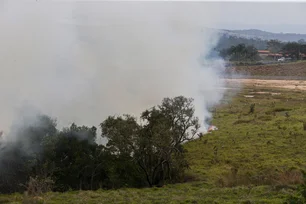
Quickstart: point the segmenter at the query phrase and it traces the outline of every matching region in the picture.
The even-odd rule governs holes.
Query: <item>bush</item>
[[[250,107],[249,114],[253,114],[255,111],[255,104],[251,104]]]
[[[299,187],[298,193],[297,194],[288,196],[288,197],[285,203],[288,204],[301,204],[306,203],[306,174],[305,172],[301,172],[303,173],[304,182]]]
[[[52,179],[47,177],[48,178],[40,178],[37,176],[35,177],[30,177],[29,181],[27,185],[26,191],[28,195],[34,196],[38,196],[42,194],[52,190],[52,187],[54,183]]]

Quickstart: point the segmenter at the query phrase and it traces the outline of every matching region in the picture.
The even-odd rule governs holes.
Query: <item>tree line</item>
[[[247,38],[229,35],[223,34],[221,34],[218,42],[215,48],[219,51],[225,49],[227,49],[233,46],[237,46],[239,44],[245,44],[245,46],[253,46],[257,49],[259,50],[263,50],[267,48],[267,41],[259,38]]]
[[[261,59],[258,54],[258,50],[268,50],[272,53],[281,53],[286,56],[290,57],[294,60],[299,60],[304,59],[300,54],[306,54],[306,41],[302,39],[297,42],[282,42],[278,40],[272,40],[250,39],[232,36],[227,37],[223,36],[220,40],[218,44],[215,49],[219,52],[219,56],[227,60],[232,61],[257,61]]]
[[[96,143],[97,133],[97,127],[79,126],[75,124],[61,130],[56,129],[56,120],[44,115],[37,116],[39,123],[24,126],[14,131],[14,139],[0,142],[0,193],[22,192],[28,190],[45,192],[50,190],[63,192],[69,190],[93,190],[101,188],[107,189],[125,187],[145,187],[160,186],[166,183],[182,182],[184,178],[185,171],[188,167],[188,163],[185,158],[185,150],[182,144],[195,136],[199,127],[198,118],[194,116],[193,99],[180,96],[172,98],[164,98],[160,104],[142,112],[139,119],[131,115],[109,116],[100,125],[102,137],[108,139],[105,145]]]
[[[260,60],[260,55],[259,57],[258,51],[254,46],[250,45],[246,46],[245,44],[239,44],[236,46],[231,46],[230,48],[221,50],[219,53],[220,57],[221,57],[224,59],[231,61],[256,61]]]

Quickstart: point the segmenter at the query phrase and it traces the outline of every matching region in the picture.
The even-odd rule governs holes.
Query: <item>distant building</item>
[[[276,60],[284,56],[282,53],[273,53],[268,50],[258,50],[258,53],[261,58],[264,59],[268,58]]]
[[[258,50],[258,55],[263,59],[267,58],[269,55],[270,54],[271,54],[269,50]]]
[[[267,56],[271,59],[277,60],[285,55],[282,54],[282,53],[271,53]]]

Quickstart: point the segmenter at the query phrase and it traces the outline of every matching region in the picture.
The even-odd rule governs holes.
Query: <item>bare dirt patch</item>
[[[300,90],[306,90],[306,81],[296,80],[272,80],[252,79],[225,79],[226,83],[227,83],[230,85],[240,84],[257,87],[268,87],[289,89]]]

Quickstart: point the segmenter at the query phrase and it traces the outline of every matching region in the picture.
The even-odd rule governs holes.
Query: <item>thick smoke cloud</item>
[[[27,103],[37,111],[57,118],[59,127],[66,126],[73,122],[84,125],[97,125],[109,115],[126,113],[138,115],[142,111],[154,105],[159,104],[164,97],[171,97],[182,95],[195,98],[196,113],[202,122],[210,117],[208,107],[216,103],[222,98],[223,90],[217,88],[223,85],[220,76],[224,66],[222,60],[211,60],[207,57],[217,40],[217,35],[211,30],[204,27],[213,27],[219,13],[205,9],[205,3],[161,2],[71,2],[67,3],[38,1],[33,3],[11,3],[9,1],[3,4],[0,15],[0,67],[0,85],[1,101],[0,128],[8,131],[14,120]]]

